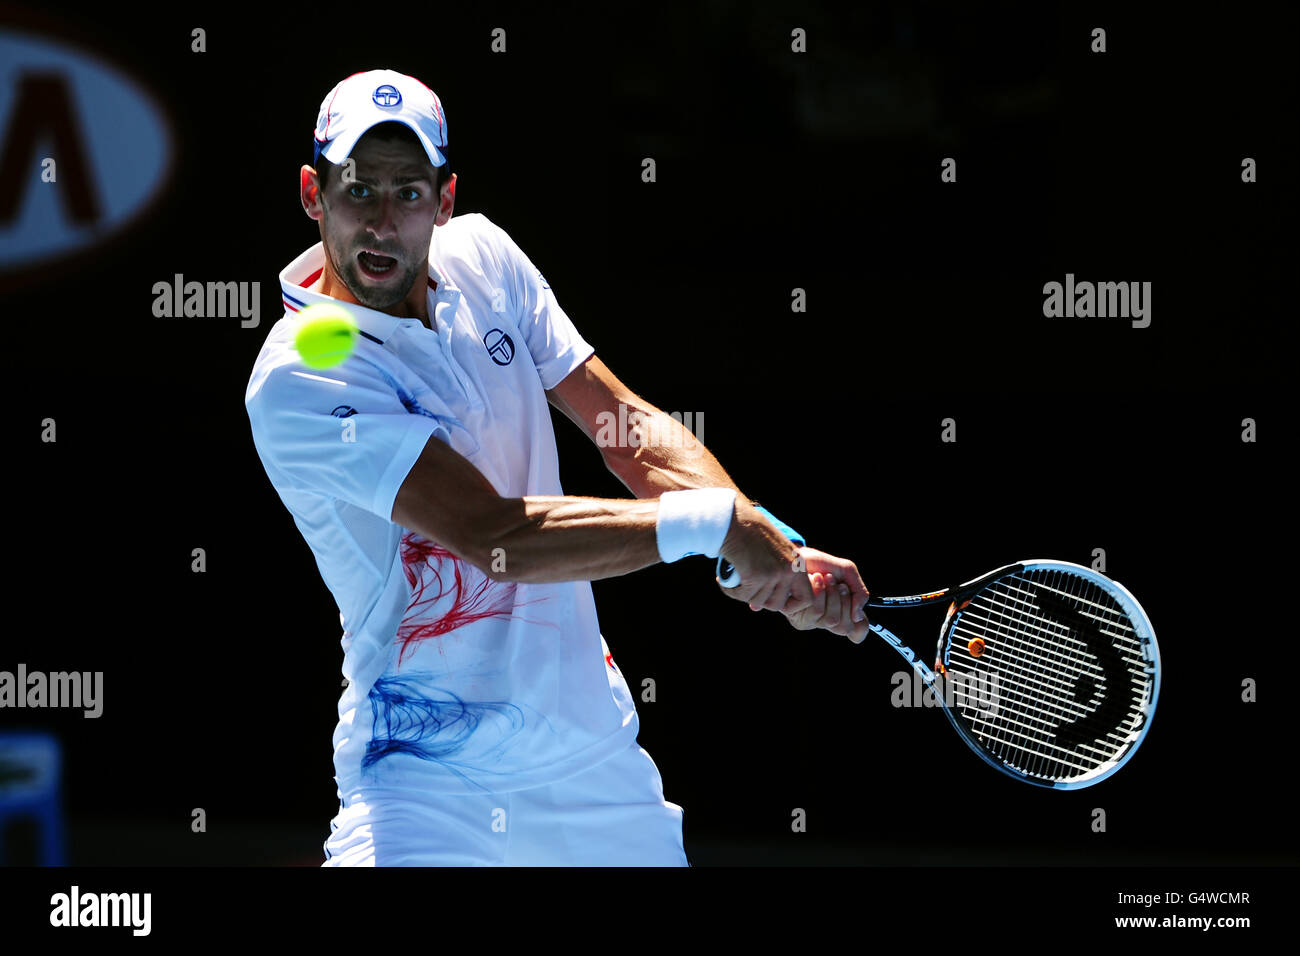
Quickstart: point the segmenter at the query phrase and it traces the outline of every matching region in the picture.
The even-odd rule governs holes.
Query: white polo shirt
[[[429,259],[428,312],[437,329],[347,303],[362,333],[353,354],[341,365],[319,373],[302,366],[292,345],[301,308],[333,299],[310,291],[325,263],[319,242],[284,269],[280,278],[286,314],[269,332],[247,385],[246,402],[255,444],[268,476],[309,546],[341,614],[344,688],[334,740],[336,779],[344,806],[371,787],[434,793],[508,791],[551,783],[592,766],[635,741],[639,724],[631,694],[601,635],[589,581],[543,584],[498,582],[429,540],[390,521],[397,492],[431,435],[439,437],[474,464],[502,496],[562,495],[550,409],[545,394],[592,354],[539,272],[506,233],[480,214],[468,214],[435,229]]]

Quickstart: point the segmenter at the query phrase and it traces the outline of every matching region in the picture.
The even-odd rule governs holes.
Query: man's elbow
[[[641,471],[636,460],[637,448],[629,445],[615,445],[601,449],[602,459],[607,470],[630,490],[634,487],[631,479]]]
[[[526,580],[519,554],[521,541],[533,528],[521,498],[499,498],[497,503],[476,521],[466,523],[459,540],[460,556],[491,579],[500,582],[521,582]],[[516,558],[512,562],[512,550]]]

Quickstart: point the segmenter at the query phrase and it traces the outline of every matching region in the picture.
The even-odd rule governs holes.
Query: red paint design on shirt
[[[408,651],[424,640],[442,636],[469,623],[493,617],[511,618],[514,605],[515,584],[508,582],[495,582],[481,571],[454,555],[445,548],[412,532],[402,537],[401,552],[404,573],[414,592],[398,629],[398,639],[402,644],[398,667]],[[423,620],[426,611],[448,595],[452,595],[452,606],[446,613],[433,620]],[[449,568],[453,580],[447,581],[444,576]]]

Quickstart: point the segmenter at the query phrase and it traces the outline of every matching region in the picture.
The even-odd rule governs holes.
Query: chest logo
[[[484,343],[493,361],[500,366],[509,365],[514,355],[514,345],[509,335],[499,329],[493,329],[484,336]]]

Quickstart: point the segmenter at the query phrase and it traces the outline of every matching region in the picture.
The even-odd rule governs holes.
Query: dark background
[[[1059,794],[1017,784],[980,763],[937,711],[891,708],[892,651],[790,626],[718,594],[708,560],[692,559],[593,584],[603,633],[634,690],[653,677],[658,700],[639,704],[642,743],[660,767],[668,799],[686,808],[686,850],[694,863],[1211,864],[1296,862],[1288,745],[1282,738],[1289,566],[1276,565],[1292,480],[1281,464],[1294,435],[1281,407],[1296,255],[1284,30],[1257,9],[1204,20],[1168,12],[1144,20],[1118,6],[766,3],[761,10],[715,2],[612,12],[571,4],[466,9],[309,4],[289,10],[216,6],[6,16],[101,57],[151,92],[173,123],[177,152],[162,198],[131,228],[78,257],[4,276],[11,389],[10,572],[0,669],[104,671],[105,714],[0,711],[0,726],[53,729],[63,742],[71,864],[318,864],[336,803],[330,745],[342,664],[337,609],[255,454],[243,405],[245,382],[279,307],[277,273],[319,236],[298,205],[297,181],[321,98],[343,76],[382,66],[419,76],[447,109],[459,213],[482,212],[508,231],[543,271],[576,326],[627,385],[663,409],[703,414],[705,441],[740,486],[824,550],[854,559],[877,594],[944,587],[1022,557],[1089,562],[1105,548],[1108,572],[1142,600],[1160,640],[1164,684],[1151,733],[1129,766],[1098,788]],[[1080,281],[1152,281],[1152,322],[1044,319],[1042,286],[1070,272]],[[262,321],[154,318],[152,285],[180,272],[190,281],[261,281]],[[564,487],[571,495],[626,496],[582,434],[556,412]],[[921,610],[879,619],[919,647],[932,647],[939,620]],[[1092,27],[1107,28],[1108,53],[1089,53]],[[957,159],[958,182],[939,182],[941,158]],[[1240,182],[1244,156],[1258,160],[1259,183]],[[192,27],[207,29],[207,53],[189,52]],[[790,52],[792,28],[807,29],[808,53]],[[58,421],[58,443],[39,442],[44,417]],[[958,442],[940,442],[942,418],[957,419]],[[208,833],[189,832],[194,807],[207,810]],[[1245,677],[1259,681],[1259,703],[1240,701]],[[191,573],[191,549],[206,548],[208,572]],[[794,807],[808,811],[808,833],[790,832]],[[791,314],[792,288],[806,289],[808,312]],[[641,182],[642,158],[656,159],[658,182]],[[1258,422],[1258,443],[1240,441],[1245,417]],[[1090,831],[1094,807],[1107,810],[1107,833]],[[507,53],[489,50],[496,26],[507,30]]]

